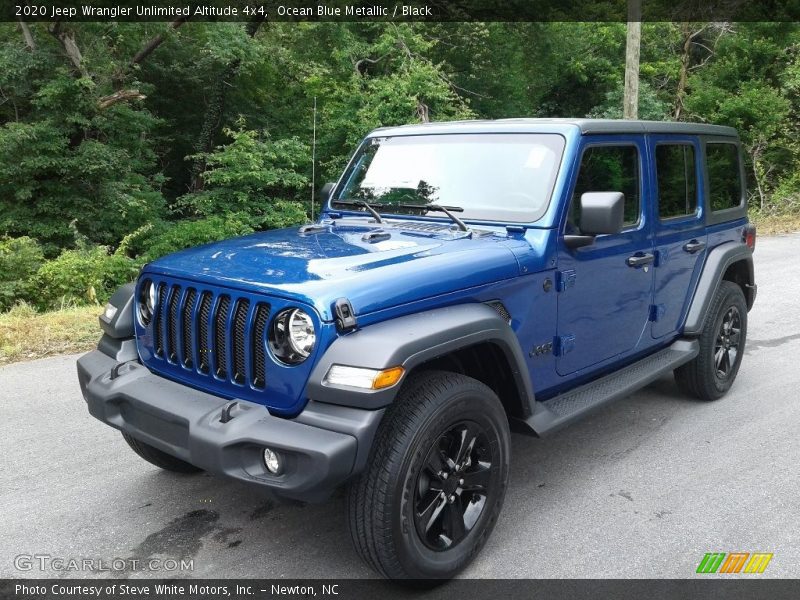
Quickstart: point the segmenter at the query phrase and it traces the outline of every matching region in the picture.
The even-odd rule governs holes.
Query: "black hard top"
[[[452,121],[379,128],[372,135],[386,136],[397,135],[416,135],[440,133],[529,132],[565,129],[571,127],[578,127],[582,134],[634,134],[651,133],[699,135],[730,137],[738,137],[736,130],[731,127],[698,123],[638,120],[606,119],[560,119],[538,118],[515,118],[511,119]]]

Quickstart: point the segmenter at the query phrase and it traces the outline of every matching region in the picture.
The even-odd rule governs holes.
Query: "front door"
[[[597,236],[593,244],[570,250],[559,237],[558,278],[558,334],[556,339],[557,371],[562,376],[595,366],[609,359],[638,351],[651,342],[648,331],[649,313],[652,299],[654,252],[648,204],[648,182],[645,173],[646,142],[639,136],[592,136],[584,140],[579,168],[563,233],[580,234],[580,196],[587,192],[623,192],[625,199],[625,223],[621,233]]]
[[[702,212],[698,200],[702,178],[699,143],[696,139],[674,136],[653,136],[650,140],[650,153],[654,174],[655,190],[653,206],[653,216],[657,265],[655,272],[654,301],[651,332],[653,338],[659,338],[677,331],[682,322],[692,294],[688,292],[694,288],[703,262],[707,240]]]

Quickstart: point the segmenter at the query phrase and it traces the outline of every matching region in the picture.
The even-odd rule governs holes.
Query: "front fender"
[[[523,353],[512,329],[491,307],[478,303],[470,303],[426,311],[385,321],[341,337],[332,344],[321,358],[312,373],[307,386],[307,395],[311,400],[369,409],[380,408],[392,403],[403,381],[385,390],[368,390],[345,386],[334,386],[324,383],[325,376],[333,364],[381,370],[396,366],[403,366],[407,373],[420,364],[463,348],[486,342],[494,343],[506,357],[523,406],[529,408],[533,406],[534,397]]]

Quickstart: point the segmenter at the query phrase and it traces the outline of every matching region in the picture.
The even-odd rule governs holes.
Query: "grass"
[[[765,215],[751,214],[750,219],[756,226],[758,235],[772,235],[796,232],[800,231],[800,214]]]
[[[101,334],[98,321],[101,308],[97,306],[75,307],[49,312],[39,313],[29,305],[21,304],[0,315],[0,365],[21,361],[32,360],[48,356],[85,351],[95,346]]]

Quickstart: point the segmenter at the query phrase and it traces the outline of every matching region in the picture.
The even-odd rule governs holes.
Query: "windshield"
[[[448,134],[371,138],[362,148],[345,175],[344,185],[336,199],[344,201],[364,201],[381,205],[381,212],[407,212],[407,208],[392,210],[392,205],[405,204],[432,204],[464,208],[459,218],[486,221],[515,222],[534,222],[547,210],[565,143],[561,136],[553,134]]]

